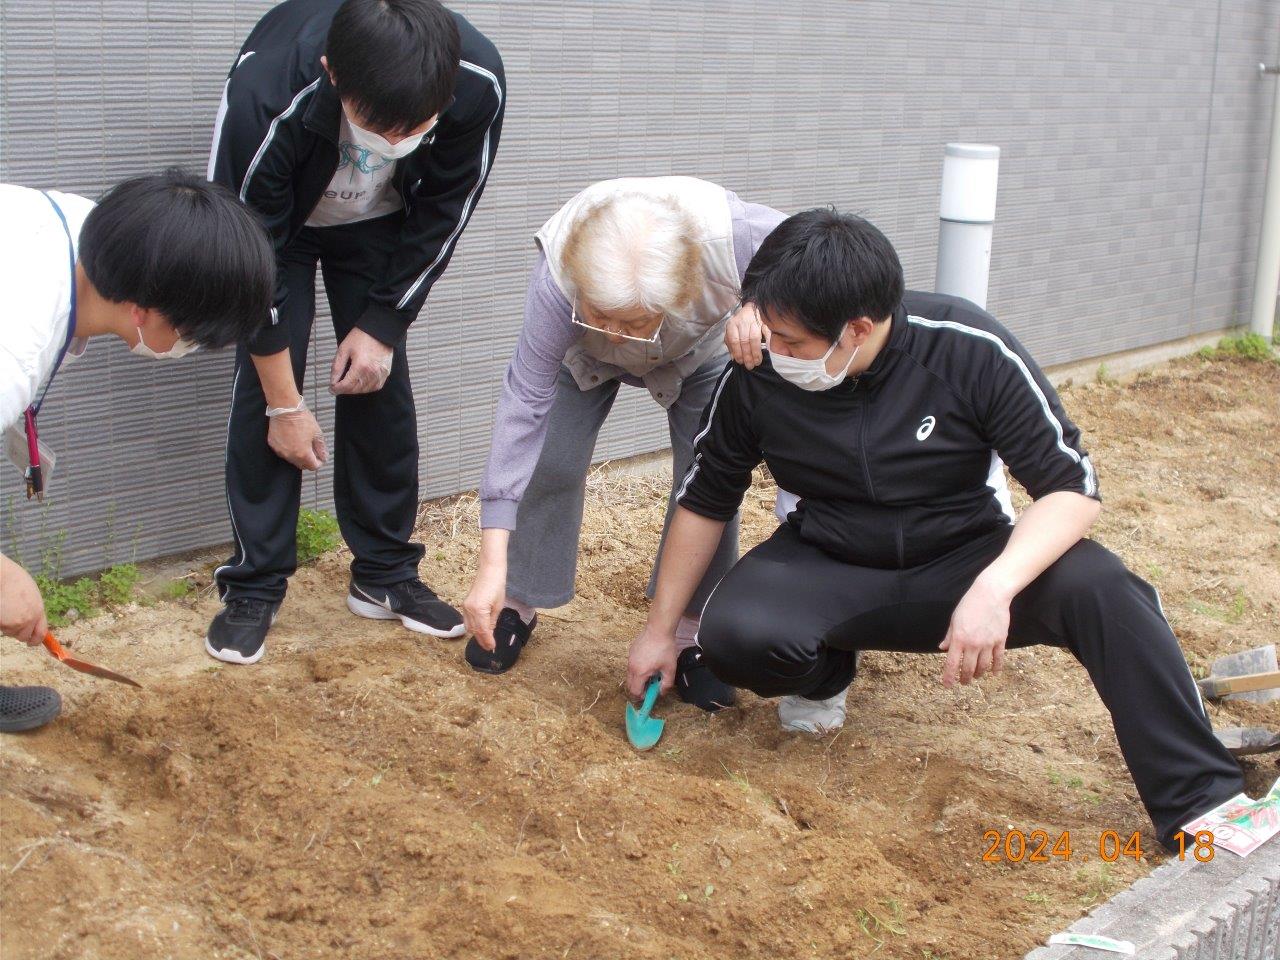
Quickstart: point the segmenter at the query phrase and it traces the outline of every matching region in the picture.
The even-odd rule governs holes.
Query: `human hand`
[[[769,331],[762,321],[755,306],[750,303],[744,303],[726,323],[724,340],[732,359],[749,370],[759,366],[763,359],[762,343],[768,341]]]
[[[632,643],[629,650],[627,684],[631,697],[637,701],[643,698],[648,683],[655,674],[662,673],[660,693],[665,693],[674,687],[676,664],[676,641],[673,633],[658,630],[647,623],[645,629]]]
[[[314,416],[304,403],[300,403],[299,408],[269,416],[267,439],[270,449],[278,456],[300,470],[317,470],[327,459],[328,455],[323,433]]]
[[[1003,665],[1010,620],[1010,599],[980,576],[962,598],[953,613],[947,633],[939,648],[947,653],[943,674],[943,685],[950,688],[957,682],[966,685],[987,673],[998,674]]]
[[[43,642],[48,626],[43,600],[35,581],[21,566],[5,557],[0,557],[0,633],[13,637],[31,646],[38,646]]]
[[[492,652],[495,648],[494,629],[505,598],[507,572],[505,563],[482,561],[472,587],[463,605],[463,611],[466,630],[474,636],[477,642],[484,650]]]
[[[352,395],[376,392],[382,388],[391,372],[394,350],[361,329],[355,328],[341,341],[331,368],[330,392],[335,395]]]

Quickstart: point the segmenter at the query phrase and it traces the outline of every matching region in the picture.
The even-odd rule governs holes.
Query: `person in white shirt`
[[[82,354],[90,338],[115,336],[137,354],[154,359],[179,358],[198,348],[220,348],[252,335],[269,314],[275,276],[274,252],[259,219],[227,190],[176,170],[121,182],[97,204],[72,194],[0,184],[0,422],[7,451],[24,480],[28,495],[42,495],[49,463],[48,451],[38,434],[38,415],[60,365]],[[0,632],[34,646],[42,643],[48,628],[43,601],[33,578],[15,561],[0,554]],[[0,686],[0,733],[31,729],[53,720],[61,709],[57,693],[49,688]]]

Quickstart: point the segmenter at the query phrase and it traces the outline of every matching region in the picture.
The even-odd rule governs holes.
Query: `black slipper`
[[[528,643],[537,624],[537,615],[526,625],[514,608],[504,608],[499,615],[494,631],[495,649],[491,652],[481,647],[473,635],[468,641],[465,650],[465,660],[476,671],[495,675],[504,673],[516,663],[524,647]]]
[[[736,690],[715,676],[703,659],[701,649],[695,645],[681,651],[677,659],[675,685],[676,692],[682,700],[710,713],[736,704]]]

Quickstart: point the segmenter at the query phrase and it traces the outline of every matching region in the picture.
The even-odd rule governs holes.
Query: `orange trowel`
[[[78,671],[135,687],[141,689],[141,685],[126,676],[73,657],[64,649],[51,632],[47,632],[44,639],[43,644],[50,654],[71,668]]]

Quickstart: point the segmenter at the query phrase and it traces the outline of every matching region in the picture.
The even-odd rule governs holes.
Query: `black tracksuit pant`
[[[914,569],[861,568],[841,561],[801,540],[794,528],[784,523],[769,539],[752,550],[724,577],[706,606],[699,631],[700,644],[710,668],[724,681],[769,697],[796,693],[814,699],[828,698],[846,687],[854,676],[854,651],[864,649],[937,653],[953,611],[978,574],[1003,550],[1012,527],[998,530]],[[1120,748],[1161,841],[1167,843],[1186,821],[1243,790],[1242,770],[1213,734],[1195,684],[1153,588],[1134,574],[1113,554],[1089,539],[1077,544],[1016,597],[1012,605],[1008,647],[1044,644],[1068,648],[1083,665],[1111,714]]]
[[[336,397],[331,453],[336,511],[344,539],[353,552],[352,576],[364,584],[389,585],[417,576],[424,548],[411,540],[418,499],[418,445],[415,406],[403,342],[395,348],[391,374],[379,392]],[[237,355],[226,457],[226,484],[235,544],[235,554],[214,573],[222,598],[253,597],[278,603],[285,595],[287,579],[296,569],[296,528],[301,492],[301,472],[268,448],[264,394],[249,353],[242,345]],[[288,325],[295,380],[302,389],[315,309],[315,274],[319,264],[339,343],[349,333],[366,307],[368,290],[384,275],[386,262],[398,242],[401,214],[326,228],[303,228],[285,251],[280,265],[288,291],[278,322]]]

